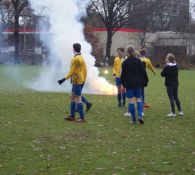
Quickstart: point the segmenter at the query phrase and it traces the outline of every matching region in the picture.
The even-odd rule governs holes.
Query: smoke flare
[[[65,75],[68,71],[70,63],[70,61],[73,56],[72,48],[72,44],[78,42],[82,45],[82,55],[84,56],[87,66],[88,72],[87,81],[84,90],[85,93],[101,94],[105,94],[112,95],[116,93],[116,88],[112,85],[107,82],[105,78],[99,76],[99,70],[94,66],[95,60],[91,54],[91,46],[85,39],[83,32],[83,25],[80,21],[81,17],[85,15],[86,8],[90,0],[83,0],[81,4],[78,0],[30,0],[31,6],[34,10],[35,14],[39,14],[42,9],[46,9],[50,24],[49,31],[51,35],[50,39],[45,35],[41,35],[42,41],[46,44],[50,51],[50,56],[49,58],[51,63],[49,66],[45,66],[41,72],[40,76],[30,85],[30,88],[41,91],[70,91],[71,85],[67,82],[61,87],[56,83],[58,79]],[[40,26],[43,28],[45,26]]]

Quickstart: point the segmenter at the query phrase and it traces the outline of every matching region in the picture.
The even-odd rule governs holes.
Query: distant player
[[[64,118],[65,120],[72,121],[83,122],[85,121],[84,116],[82,100],[81,96],[83,87],[86,80],[87,75],[87,71],[86,64],[82,55],[81,54],[81,46],[79,43],[75,43],[74,45],[73,43],[73,51],[75,55],[72,59],[69,73],[62,79],[57,82],[61,85],[62,83],[70,78],[71,78],[72,82],[72,92],[70,110],[70,116]],[[80,116],[80,118],[76,120],[75,116],[76,106]]]
[[[149,58],[146,57],[146,50],[142,49],[140,52],[140,58],[144,65],[145,69],[148,69],[154,73],[155,76],[156,73],[155,69],[151,62]],[[150,107],[145,101],[145,96],[144,87],[142,90],[142,99],[145,110],[146,109]]]
[[[125,57],[125,50],[122,48],[118,48],[117,50],[117,54],[118,54],[114,61],[113,71],[113,75],[115,78],[115,80],[118,92],[117,97],[118,105],[119,107],[124,106],[125,106],[126,100],[126,96],[125,89],[122,85],[120,77],[121,75],[122,63]]]
[[[122,84],[126,89],[126,96],[129,100],[128,110],[132,117],[132,123],[135,124],[136,124],[136,118],[135,107],[135,103],[137,103],[137,108],[139,119],[140,124],[144,124],[142,113],[143,109],[143,106],[141,98],[141,93],[142,87],[146,86],[148,82],[148,79],[146,71],[144,68],[143,64],[140,59],[135,56],[136,55],[134,47],[129,47],[127,50],[128,57],[123,63],[122,67],[121,80]]]

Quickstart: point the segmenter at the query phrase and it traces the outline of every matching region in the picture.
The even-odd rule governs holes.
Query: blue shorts
[[[121,80],[121,78],[120,77],[116,77],[115,82],[116,80],[116,86],[118,86],[122,85]]]
[[[72,95],[79,96],[81,96],[82,91],[84,84],[73,84],[72,89]]]
[[[127,89],[126,92],[126,97],[128,98],[132,98],[136,97],[137,98],[141,98],[142,96],[142,89],[140,86],[139,88],[131,89]]]

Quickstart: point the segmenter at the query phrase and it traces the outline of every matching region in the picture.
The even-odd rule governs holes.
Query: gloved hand
[[[59,80],[58,81],[59,85],[61,85],[63,83],[65,83],[63,82],[67,80],[64,78]]]

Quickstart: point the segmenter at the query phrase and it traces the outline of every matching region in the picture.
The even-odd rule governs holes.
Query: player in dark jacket
[[[138,59],[135,55],[135,50],[133,47],[129,47],[127,50],[128,57],[123,63],[122,67],[121,80],[122,84],[126,89],[126,97],[129,98],[129,103],[128,110],[131,114],[133,123],[136,123],[135,110],[135,98],[137,103],[137,107],[139,118],[140,125],[144,123],[142,113],[143,106],[141,100],[141,93],[142,87],[147,86],[148,80],[147,74],[142,63],[140,59]]]
[[[165,60],[166,65],[164,67],[161,73],[161,76],[164,77],[165,77],[165,84],[167,91],[168,96],[170,101],[171,109],[171,113],[166,116],[174,117],[176,116],[175,109],[175,102],[179,112],[180,117],[184,115],[181,109],[180,101],[178,97],[178,88],[179,84],[178,77],[178,72],[179,70],[177,64],[175,60],[175,56],[172,54],[168,54]]]

